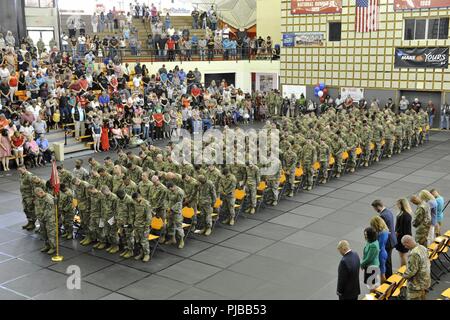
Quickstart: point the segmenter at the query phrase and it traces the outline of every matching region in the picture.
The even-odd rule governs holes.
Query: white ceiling
[[[256,0],[217,0],[213,1],[201,0],[198,2],[204,4],[199,4],[199,8],[203,10],[208,10],[213,2],[217,8],[219,17],[219,18],[225,22],[236,28],[248,28],[256,24]]]

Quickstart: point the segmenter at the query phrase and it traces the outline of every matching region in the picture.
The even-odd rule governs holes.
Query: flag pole
[[[59,251],[59,230],[60,232],[58,217],[58,203],[59,202],[55,201],[55,219],[56,229],[55,227],[56,233],[56,255],[51,258],[53,262],[62,262],[63,260],[63,256],[60,256]],[[56,169],[56,162],[57,161],[53,160],[52,171],[52,175],[51,179],[53,186],[54,191],[54,195],[55,199],[58,196],[59,192],[59,182],[58,173]]]
[[[60,256],[59,253],[59,231],[58,212],[58,206],[56,203],[55,207],[56,221],[56,256],[53,256],[52,259],[53,262],[62,262],[63,260],[63,256]]]

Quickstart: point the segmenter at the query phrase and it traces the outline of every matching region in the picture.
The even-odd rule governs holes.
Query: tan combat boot
[[[141,260],[143,257],[143,253],[141,252],[133,258],[136,260]]]
[[[105,249],[106,245],[105,243],[100,243],[100,244],[97,248],[98,250],[102,250]]]
[[[144,255],[143,259],[141,260],[145,263],[146,263],[150,261],[150,255]]]
[[[204,233],[205,236],[210,236],[212,232],[212,231],[211,227],[208,227]]]
[[[184,243],[185,245],[184,240],[185,239],[181,238],[179,244],[178,245],[178,249],[183,249],[184,247]]]
[[[132,257],[133,257],[133,252],[132,250],[128,250],[123,256],[123,258],[128,259]]]
[[[169,240],[164,243],[167,245],[172,245],[177,243],[175,236],[176,235],[172,236]]]
[[[231,226],[234,226],[235,222],[235,219],[233,218],[231,218],[229,222],[230,227]]]
[[[114,245],[109,252],[111,254],[116,254],[120,249],[118,245]]]

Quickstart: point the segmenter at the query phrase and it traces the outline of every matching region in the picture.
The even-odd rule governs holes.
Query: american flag
[[[52,169],[51,174],[50,183],[53,189],[55,195],[59,194],[60,190],[60,181],[57,169],[56,161],[54,160],[53,159],[52,165]]]
[[[355,26],[356,32],[367,32],[374,31],[378,30],[379,6],[379,0],[356,0],[356,15]]]

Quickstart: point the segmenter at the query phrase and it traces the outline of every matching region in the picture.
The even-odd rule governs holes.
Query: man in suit
[[[396,246],[397,242],[395,231],[395,226],[394,217],[392,211],[386,208],[383,204],[381,200],[374,200],[371,205],[374,209],[380,216],[385,222],[388,227],[390,233],[388,241],[386,245],[386,250],[388,254],[388,257],[386,261],[386,278],[389,278],[392,274],[392,260],[391,256],[393,248]]]
[[[361,293],[360,288],[359,274],[360,270],[360,260],[358,254],[350,249],[348,241],[342,239],[339,243],[337,248],[341,255],[343,256],[339,265],[338,271],[337,294],[339,296],[339,300],[357,300],[360,293]]]

